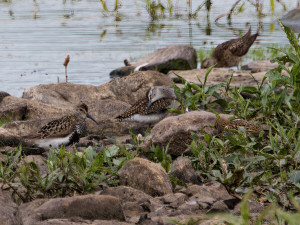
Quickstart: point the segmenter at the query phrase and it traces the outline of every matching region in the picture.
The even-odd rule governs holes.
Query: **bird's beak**
[[[87,117],[88,118],[95,122],[98,126],[99,124],[91,115],[87,113],[86,115]]]
[[[150,100],[147,107],[147,113],[149,113],[149,110],[152,104]]]

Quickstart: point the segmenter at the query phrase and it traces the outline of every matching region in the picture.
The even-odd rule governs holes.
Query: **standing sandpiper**
[[[23,138],[30,139],[35,144],[39,147],[46,148],[50,146],[56,148],[62,145],[68,146],[69,145],[75,143],[79,141],[80,137],[87,129],[88,124],[86,118],[90,118],[92,120],[97,124],[99,123],[88,114],[88,107],[85,103],[81,103],[76,106],[75,113],[61,117],[50,122],[44,126],[38,131],[36,135],[28,136]]]
[[[227,130],[225,129],[238,130],[242,126],[247,133],[251,133],[256,137],[258,137],[261,131],[265,131],[265,129],[261,126],[260,126],[248,121],[240,119],[238,119],[230,121],[228,119],[222,118],[218,118],[216,121],[215,125],[218,132],[218,133],[222,133]],[[264,135],[267,135],[267,132],[265,132]]]
[[[238,66],[241,60],[241,57],[247,53],[249,49],[256,39],[258,35],[258,33],[251,35],[251,27],[250,27],[247,33],[242,37],[237,39],[233,39],[225,42],[217,46],[214,50],[211,58],[204,59],[201,64],[201,68],[208,68],[211,66],[216,64],[216,67],[229,67]]]
[[[173,89],[163,86],[153,86],[145,97],[140,99],[127,110],[116,118],[120,121],[130,121],[150,124],[155,123],[159,121],[165,117],[167,113],[167,108],[171,103],[172,99],[177,99]]]

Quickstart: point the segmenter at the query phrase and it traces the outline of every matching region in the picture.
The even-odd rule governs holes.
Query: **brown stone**
[[[88,131],[94,133],[101,133],[105,135],[114,135],[127,134],[129,129],[136,131],[147,128],[147,126],[137,123],[123,122],[119,122],[114,118],[128,108],[139,99],[143,96],[145,96],[150,87],[157,85],[171,86],[172,82],[170,78],[155,71],[140,71],[123,78],[116,78],[105,84],[99,86],[83,85],[68,83],[53,84],[41,85],[27,89],[22,96],[28,101],[27,106],[26,119],[32,120],[59,117],[73,109],[73,107],[81,101],[85,102],[89,108],[89,113],[98,121],[100,125],[97,125],[88,119],[89,125]],[[40,103],[40,109],[36,103]]]
[[[171,194],[167,194],[159,198],[164,204],[169,204],[172,208],[176,208],[183,204],[188,198],[185,194],[181,193],[169,193]]]
[[[111,71],[110,75],[111,77],[120,76],[125,76],[130,74],[135,69],[142,71],[150,70],[154,70],[158,71],[162,73],[167,73],[171,70],[186,70],[193,69],[197,68],[197,56],[196,52],[194,48],[188,45],[172,45],[165,48],[159,49],[155,51],[149,55],[145,58],[140,60],[132,65],[119,68],[115,70]]]
[[[270,60],[258,60],[260,61],[255,61],[247,63],[247,64],[242,66],[242,69],[246,70],[250,70],[253,74],[254,73],[265,71],[268,71],[277,67],[279,65],[276,63],[271,63]]]
[[[46,220],[56,219],[79,218],[87,220],[118,220],[123,221],[125,220],[122,208],[119,199],[112,196],[104,195],[91,195],[77,196],[66,198],[59,198],[47,200],[45,199],[41,199],[28,203],[26,203],[20,206],[20,216],[24,225],[35,224],[39,221]]]
[[[18,207],[13,201],[11,197],[11,193],[9,192],[4,191],[0,190],[0,224],[3,225],[12,225],[21,224],[20,221],[18,214]]]
[[[170,176],[171,175],[186,183],[201,184],[201,180],[200,176],[196,173],[195,169],[193,168],[191,163],[189,159],[184,157],[179,157],[172,163],[170,172]]]
[[[188,186],[185,193],[189,196],[192,196],[198,194],[204,196],[208,196],[212,197],[217,200],[224,200],[231,199],[232,197],[228,192],[224,186],[220,183],[216,181],[211,181],[202,185],[194,185]]]
[[[101,192],[101,195],[110,195],[119,198],[121,201],[132,202],[140,201],[145,199],[148,200],[153,200],[153,198],[149,195],[140,190],[138,190],[134,188],[126,186],[119,186],[117,187],[110,187],[107,189]]]
[[[216,119],[215,114],[209,112],[203,111],[193,111],[187,113],[169,117],[161,121],[155,125],[151,131],[151,134],[145,138],[144,148],[150,148],[151,140],[154,145],[167,146],[170,140],[175,140],[174,144],[171,143],[169,147],[168,153],[173,156],[179,156],[187,149],[187,145],[191,144],[192,140],[190,133],[193,132],[198,133],[202,128],[208,133],[213,133],[214,129],[208,126],[214,126]],[[225,115],[221,114],[220,116],[229,117],[229,115]]]
[[[172,193],[172,185],[170,180],[165,170],[158,164],[152,162],[148,160],[141,158],[135,158],[122,167],[120,174],[120,180],[121,184],[133,187],[146,193],[152,196],[160,196],[168,193]]]
[[[231,212],[230,211],[227,205],[222,201],[217,201],[217,203],[216,201],[208,211],[208,213],[226,212],[229,213],[227,212]]]

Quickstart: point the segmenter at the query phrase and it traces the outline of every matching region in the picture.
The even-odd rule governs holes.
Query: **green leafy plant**
[[[126,149],[113,145],[107,148],[103,148],[99,153],[92,147],[87,148],[82,152],[78,152],[75,148],[71,153],[66,152],[63,146],[57,150],[53,149],[49,151],[48,159],[45,161],[47,165],[47,172],[43,175],[34,161],[29,163],[23,161],[21,154],[21,149],[8,155],[0,166],[0,181],[8,186],[21,201],[26,202],[39,197],[48,197],[71,196],[76,193],[81,194],[93,192],[99,188],[99,184],[105,182],[109,185],[115,185],[118,183],[117,174],[124,162],[132,158],[131,154]]]
[[[211,86],[206,85],[207,79],[210,73],[214,66],[211,66],[207,71],[205,75],[204,81],[202,82],[199,77],[197,77],[199,82],[201,83],[201,86],[189,82],[180,76],[176,74],[176,75],[185,86],[181,88],[174,84],[174,90],[175,94],[181,105],[181,110],[171,109],[168,111],[175,113],[184,113],[187,111],[192,110],[203,109],[203,110],[212,108],[213,104],[219,104],[226,107],[227,103],[221,96],[218,92],[221,87],[224,87],[224,84],[210,85]],[[215,98],[212,100],[208,99],[210,96]]]

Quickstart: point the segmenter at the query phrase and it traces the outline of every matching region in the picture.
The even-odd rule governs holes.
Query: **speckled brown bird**
[[[176,95],[174,93],[174,89],[162,86],[153,86],[149,91],[146,96],[140,99],[135,103],[127,110],[120,115],[115,118],[121,121],[129,121],[145,123],[152,124],[150,123],[155,123],[159,121],[164,118],[167,112],[167,108],[171,103],[172,99],[176,99]]]
[[[262,127],[251,122],[244,120],[238,119],[230,121],[230,120],[223,118],[218,118],[215,125],[218,132],[219,133],[223,133],[226,129],[237,130],[241,127],[245,127],[244,128],[247,133],[251,133],[255,136],[258,137],[261,131],[264,130]]]
[[[241,61],[241,57],[247,53],[249,49],[256,39],[259,34],[258,33],[251,35],[251,27],[250,27],[247,33],[242,37],[237,39],[233,39],[225,42],[217,46],[214,50],[211,58],[207,58],[202,61],[201,68],[208,68],[211,66],[216,64],[215,68],[216,67],[229,67],[238,66],[239,62]]]
[[[38,134],[30,135],[23,138],[27,139],[31,139],[31,142],[42,148],[46,148],[50,146],[56,148],[62,145],[69,145],[75,143],[79,141],[80,137],[87,129],[87,122],[86,118],[90,118],[92,120],[97,124],[99,123],[88,114],[88,107],[85,103],[81,103],[76,106],[76,109],[74,113],[70,114],[54,120],[43,126],[37,133]]]

